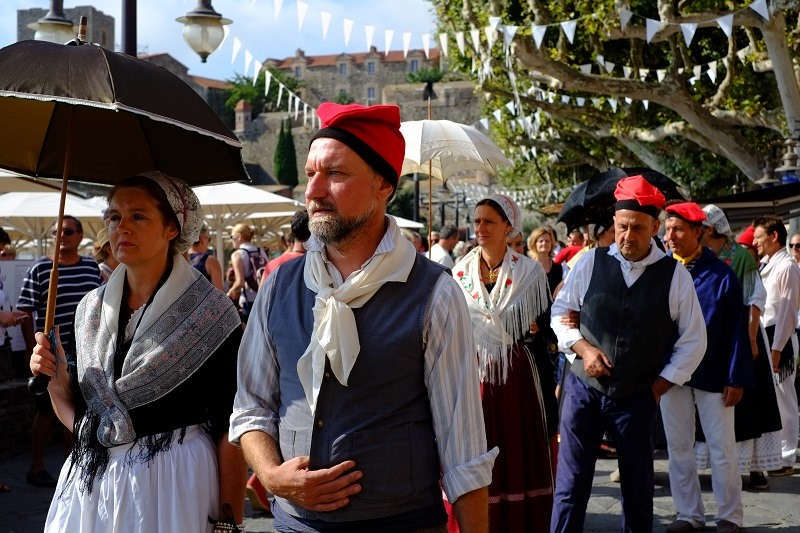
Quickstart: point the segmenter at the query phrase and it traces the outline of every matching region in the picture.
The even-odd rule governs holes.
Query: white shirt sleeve
[[[574,361],[575,355],[570,348],[583,337],[578,328],[569,327],[561,323],[561,318],[571,311],[580,311],[583,301],[591,280],[596,249],[592,249],[586,252],[569,273],[551,308],[551,326],[558,339],[559,350],[565,353],[570,362]]]
[[[692,277],[683,265],[677,263],[669,291],[669,306],[672,319],[677,322],[679,336],[674,345],[671,357],[661,372],[660,376],[676,385],[682,385],[688,381],[700,363],[705,353],[707,344],[706,327],[705,321],[694,286]]]
[[[757,270],[756,269],[746,275],[752,277],[753,289],[746,303],[747,306],[755,306],[763,313],[765,309],[767,296],[766,289]]]
[[[775,305],[774,321],[775,329],[771,350],[782,351],[789,340],[797,325],[797,315],[800,304],[800,270],[792,263],[789,268],[785,268],[778,272],[775,278],[775,289],[781,297],[775,299]]]
[[[455,280],[446,274],[442,274],[435,285],[425,322],[424,340],[425,344],[425,381],[430,404],[443,478],[443,488],[450,502],[454,502],[463,494],[487,486],[491,483],[494,460],[499,452],[497,448],[487,452],[485,428],[480,393],[477,355],[473,337],[471,321],[463,293]]]
[[[280,267],[269,275],[258,292],[239,348],[237,370],[237,390],[230,419],[229,436],[230,442],[238,445],[242,434],[251,431],[263,431],[278,441],[279,404],[280,400],[279,369],[277,355],[267,327],[268,311],[274,289],[276,273]]]

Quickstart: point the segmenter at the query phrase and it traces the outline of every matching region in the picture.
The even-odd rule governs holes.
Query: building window
[[[374,61],[371,61],[367,62],[367,70],[368,74],[375,74],[376,70],[376,65]]]
[[[339,66],[339,75],[342,76],[346,76],[347,74],[347,64],[345,63],[340,63]]]
[[[106,47],[107,47],[107,33],[105,30],[101,30],[101,37],[100,42],[101,46]]]
[[[410,62],[409,68],[410,72],[417,72],[419,69],[419,61],[416,59],[412,59]]]
[[[301,79],[302,75],[302,71],[301,67],[297,66],[294,69],[294,74],[296,79]]]
[[[372,106],[375,102],[376,98],[376,88],[374,87],[368,87],[367,90],[367,104]]]

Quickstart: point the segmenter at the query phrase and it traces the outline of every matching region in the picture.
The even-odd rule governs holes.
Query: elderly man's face
[[[375,217],[383,214],[387,200],[392,192],[392,186],[376,172],[348,146],[337,140],[329,138],[315,139],[310,148],[305,168],[308,179],[305,195],[309,218],[309,227],[312,233],[318,236],[324,243],[338,243],[353,235]]]
[[[65,218],[62,222],[62,227],[60,247],[61,253],[76,253],[83,238],[83,234],[79,230],[77,225],[73,219]],[[54,225],[51,230],[51,235],[55,241],[57,225]]]
[[[697,249],[700,244],[700,240],[703,230],[701,226],[693,225],[682,219],[675,217],[668,217],[665,223],[665,241],[670,250],[677,255],[685,258],[691,256]]]
[[[637,261],[646,257],[649,252],[652,238],[658,233],[659,221],[644,213],[632,210],[618,210],[614,216],[615,241],[623,257],[630,261]]]

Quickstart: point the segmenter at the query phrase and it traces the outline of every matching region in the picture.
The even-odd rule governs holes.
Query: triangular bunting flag
[[[512,121],[509,123],[512,130],[512,131],[516,131],[516,123],[513,121]]]
[[[716,83],[717,75],[717,69],[718,71],[717,62],[716,61],[708,63],[708,69],[706,73],[713,83]]]
[[[649,44],[655,35],[659,30],[661,26],[661,21],[657,20],[646,18],[646,40]]]
[[[391,49],[391,45],[393,40],[394,33],[394,29],[388,29],[384,31],[385,41],[385,54],[388,54]]]
[[[573,42],[577,25],[577,20],[568,20],[570,21],[565,21],[560,24],[562,29],[571,45]]]
[[[515,105],[513,101],[509,101],[505,106],[509,111],[512,115],[516,115],[516,110]]]
[[[266,97],[269,93],[271,85],[272,77],[272,72],[267,69],[266,68],[264,72],[265,74],[265,91],[264,95]]]
[[[330,12],[325,11],[321,11],[320,14],[322,30],[322,37],[324,41],[327,36],[330,27],[332,16]]]
[[[582,74],[587,74],[585,75],[591,74],[592,68],[592,64],[584,64],[579,67]]]
[[[718,18],[716,22],[720,27],[727,37],[731,37],[732,31],[734,18],[734,14],[730,14]]]
[[[308,105],[304,103],[304,107],[303,112],[304,116],[303,117],[303,124],[304,128],[307,124],[308,118],[308,113],[309,107]]]
[[[479,121],[483,128],[488,131],[489,129],[489,120],[486,118],[481,118],[480,121]]]
[[[532,25],[532,32],[534,41],[538,49],[540,48],[547,30],[547,26],[543,25]]]
[[[627,105],[631,105],[633,101],[632,98],[628,97],[625,97],[624,100]]]
[[[295,105],[294,116],[295,122],[299,117],[300,101],[300,97],[295,96],[295,102],[294,100]]]
[[[284,87],[280,82],[278,82],[279,86],[278,98],[277,101],[276,105],[276,109],[279,109],[282,99]]]
[[[666,69],[657,69],[656,72],[657,78],[659,82],[662,82],[665,78],[667,73]]]
[[[470,30],[470,35],[475,51],[479,53],[481,48],[480,36],[480,32],[476,29]]]
[[[507,54],[516,33],[518,29],[518,26],[503,26],[504,46]]]
[[[298,27],[298,31],[301,31],[303,26],[306,15],[308,10],[309,4],[301,0],[297,0],[297,11]]]
[[[615,63],[608,61],[606,61],[605,65],[605,69],[608,74],[612,73],[616,65]]]
[[[496,121],[499,122],[501,121],[502,117],[502,112],[500,109],[496,109],[493,113],[493,115]]]
[[[253,86],[257,83],[258,78],[262,68],[262,64],[260,61],[256,60],[254,63]]]
[[[767,5],[766,0],[757,0],[748,6],[757,13],[765,20],[769,20],[769,13]]]
[[[696,65],[693,67],[693,71],[694,77],[698,78],[701,76],[702,70],[702,66],[700,65]]]
[[[632,73],[632,68],[626,65],[627,66],[623,66],[623,74],[626,79],[629,79]]]
[[[650,73],[650,69],[640,69],[639,73],[639,77],[641,81],[645,81],[647,77],[648,77]]]
[[[576,102],[578,106],[584,106],[585,104],[585,98],[583,97],[576,97]]]
[[[677,70],[678,75],[679,74],[683,74],[685,70],[683,67],[679,67]]]
[[[461,31],[455,34],[456,41],[459,52],[462,57],[465,53],[465,44],[464,33],[465,32]]]
[[[561,102],[564,104],[569,104],[571,100],[571,98],[567,95],[562,95],[561,98]]]
[[[429,58],[430,46],[430,34],[426,33],[425,33],[421,35],[421,38],[426,58]]]
[[[492,30],[493,31],[497,31],[501,22],[501,17],[491,16],[489,18],[489,25]]]
[[[622,30],[625,30],[632,16],[632,11],[624,6],[619,9],[620,26]]]
[[[273,0],[274,18],[276,21],[278,18],[283,4],[283,0]]]
[[[440,47],[442,53],[445,58],[449,57],[448,56],[448,34],[446,33],[440,33],[439,35]]]
[[[694,86],[699,79],[698,77],[693,77],[689,79],[690,84],[693,86]]]
[[[373,45],[373,43],[375,28],[373,25],[365,25],[364,28],[365,33],[366,49],[369,53]]]
[[[602,103],[602,99],[598,97],[591,97],[591,101],[594,106],[600,106]]]
[[[404,58],[407,57],[410,46],[411,36],[412,38],[412,33],[410,32],[404,32],[402,36],[403,46]]]
[[[602,67],[605,63],[605,59],[603,55],[598,54],[596,57],[596,63]]]
[[[351,35],[354,22],[352,19],[345,18],[343,21],[344,47],[348,46]]]
[[[617,112],[618,102],[615,98],[609,98],[608,101],[609,104],[612,109],[613,112]]]
[[[488,26],[484,28],[484,30],[488,44],[488,48],[491,49],[496,41],[496,30],[491,27],[492,26]]]
[[[238,37],[234,37],[233,42],[232,53],[231,64],[235,63],[236,58],[242,47],[242,42]]]
[[[698,25],[697,23],[681,23],[681,30],[687,47],[690,47]]]
[[[642,100],[642,103],[646,111],[647,110],[649,109],[649,101],[647,100]]]
[[[250,51],[249,50],[245,50],[244,61],[244,75],[247,76],[249,72],[249,68],[251,63],[253,59],[253,57]]]

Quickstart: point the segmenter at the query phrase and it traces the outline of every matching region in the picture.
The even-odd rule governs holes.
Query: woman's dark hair
[[[11,240],[9,234],[2,228],[0,228],[0,245],[9,245],[11,244]]]
[[[113,187],[107,196],[109,206],[114,196],[120,189],[127,188],[134,188],[143,189],[156,203],[157,208],[160,213],[165,224],[172,224],[179,233],[181,229],[178,219],[167,199],[166,195],[159,185],[155,181],[143,176],[134,176],[125,179],[120,183]],[[178,234],[169,242],[168,257],[171,257],[176,253],[175,244],[179,236]]]
[[[498,203],[491,199],[487,198],[480,201],[476,204],[476,208],[485,205],[490,207],[496,211],[502,219],[504,221],[509,224],[512,224],[508,218],[503,210]]]

